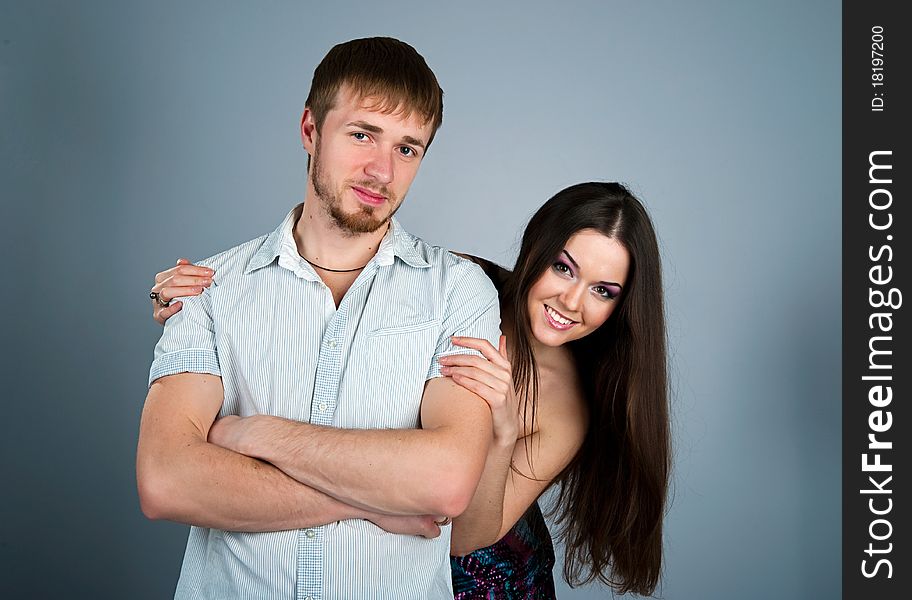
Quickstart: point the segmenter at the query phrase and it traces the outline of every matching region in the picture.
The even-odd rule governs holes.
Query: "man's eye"
[[[409,157],[413,157],[417,154],[413,148],[405,146],[400,148],[400,153],[404,156]]]
[[[355,132],[351,134],[354,139],[361,141],[368,139],[368,135],[362,132]]]

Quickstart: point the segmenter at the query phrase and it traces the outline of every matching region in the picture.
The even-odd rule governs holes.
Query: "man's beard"
[[[351,236],[368,233],[373,233],[386,224],[398,209],[400,205],[384,186],[376,190],[374,182],[354,182],[354,184],[376,192],[383,195],[387,198],[386,202],[395,207],[389,214],[381,218],[378,214],[383,207],[373,207],[361,204],[356,212],[350,214],[343,211],[342,204],[341,190],[333,190],[325,172],[321,168],[321,164],[318,158],[319,152],[317,147],[313,157],[313,188],[320,201],[322,206],[337,227],[345,233]]]

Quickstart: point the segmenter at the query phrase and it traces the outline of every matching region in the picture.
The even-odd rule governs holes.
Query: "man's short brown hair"
[[[320,130],[327,114],[334,106],[339,91],[344,85],[358,98],[375,102],[371,107],[388,114],[397,113],[408,119],[413,113],[419,115],[431,128],[428,147],[443,119],[443,93],[434,74],[419,53],[407,43],[389,37],[375,37],[353,40],[334,46],[316,68],[306,104],[313,114],[316,128]]]

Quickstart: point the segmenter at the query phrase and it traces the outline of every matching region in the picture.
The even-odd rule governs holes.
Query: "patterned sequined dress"
[[[542,600],[556,598],[552,572],[555,562],[552,541],[538,504],[534,503],[504,538],[491,546],[477,550],[464,557],[451,557],[455,600],[481,599],[494,600]]]

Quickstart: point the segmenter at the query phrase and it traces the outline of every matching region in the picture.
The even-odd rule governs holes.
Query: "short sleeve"
[[[169,375],[187,372],[209,374],[220,376],[221,374],[215,343],[215,336],[211,308],[211,293],[208,288],[199,296],[182,298],[182,309],[166,321],[162,336],[155,348],[154,359],[150,369],[149,386],[157,379]]]
[[[463,275],[457,278],[448,295],[448,301],[434,355],[426,379],[441,377],[439,358],[446,355],[465,354],[481,355],[478,351],[453,345],[450,338],[454,336],[474,337],[488,340],[494,347],[498,347],[500,335],[500,308],[497,292],[490,280],[478,265],[471,263],[464,263],[466,269]]]

